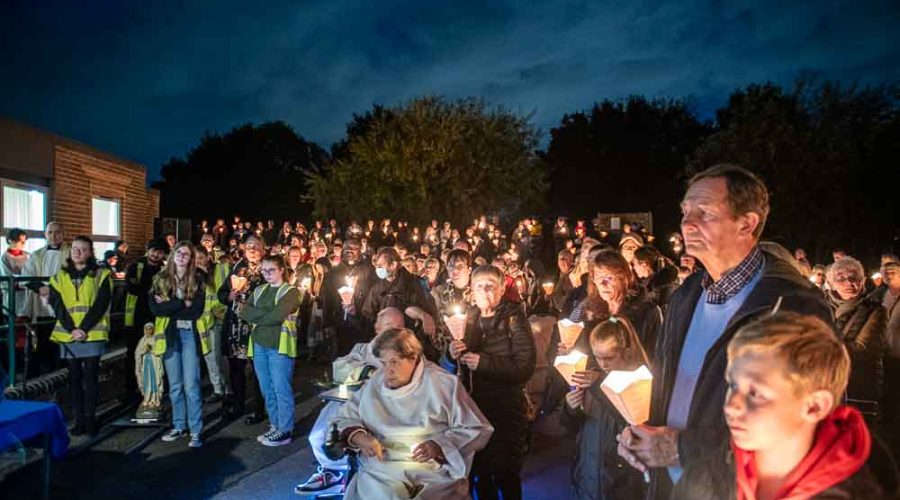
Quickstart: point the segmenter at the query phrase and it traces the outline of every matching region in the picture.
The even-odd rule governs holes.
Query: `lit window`
[[[104,252],[110,250],[114,249],[114,242],[120,238],[121,233],[120,212],[121,205],[119,201],[94,197],[92,201],[92,238],[94,242],[94,252],[95,256],[98,260],[102,260]]]
[[[6,235],[9,230],[15,228],[24,230],[28,237],[25,248],[29,252],[33,252],[45,245],[43,232],[46,224],[46,193],[40,188],[0,179],[0,185],[2,185],[2,235],[0,235],[0,252],[6,252],[8,245],[6,241]]]

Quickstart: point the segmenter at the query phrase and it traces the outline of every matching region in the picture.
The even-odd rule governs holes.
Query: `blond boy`
[[[750,324],[740,329],[728,346],[727,391],[724,409],[725,419],[731,433],[735,473],[734,498],[751,500],[825,498],[882,498],[880,490],[865,466],[871,447],[871,439],[861,414],[856,410],[842,404],[850,369],[850,357],[829,326],[817,318],[789,313],[780,313]]]

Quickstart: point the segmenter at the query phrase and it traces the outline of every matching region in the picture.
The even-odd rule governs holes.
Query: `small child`
[[[624,318],[614,316],[596,326],[590,333],[589,338],[592,354],[586,371],[577,372],[572,376],[576,388],[565,396],[563,420],[568,427],[578,428],[576,460],[573,467],[572,480],[572,497],[581,500],[632,498],[643,498],[645,487],[641,473],[629,466],[618,456],[616,436],[628,425],[599,387],[607,372],[615,370],[634,370],[647,363],[647,357],[630,323]]]
[[[747,325],[737,333],[728,346],[727,391],[724,409],[725,418],[730,431],[735,470],[735,494],[728,497],[746,500],[826,498],[883,498],[880,488],[865,466],[870,453],[871,439],[861,414],[855,409],[841,404],[850,371],[850,359],[842,344],[826,324],[817,318],[789,313],[780,313]]]

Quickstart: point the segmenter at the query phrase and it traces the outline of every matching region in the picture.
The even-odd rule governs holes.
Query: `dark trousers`
[[[98,397],[99,356],[84,358],[66,359],[69,371],[72,408],[76,423],[94,420],[95,416]]]
[[[479,452],[474,456],[470,480],[471,489],[475,491],[479,500],[496,500],[500,498],[498,493],[502,495],[503,500],[522,500],[522,488],[520,475],[522,464],[515,460],[503,460],[498,456],[493,454],[487,455]]]
[[[29,359],[29,363],[27,377],[32,378],[44,374],[50,373],[58,367],[58,357],[59,347],[49,340],[54,327],[55,317],[40,317],[36,319],[40,324],[35,325],[34,329],[37,339],[37,345],[36,349]]]
[[[247,359],[243,359],[232,357],[228,358],[230,383],[234,397],[233,404],[233,412],[237,415],[241,415],[247,411],[258,413],[262,411],[262,403],[252,362]],[[249,405],[249,409],[245,407],[247,397],[253,398],[253,402]],[[245,372],[249,366],[249,387],[246,373]]]

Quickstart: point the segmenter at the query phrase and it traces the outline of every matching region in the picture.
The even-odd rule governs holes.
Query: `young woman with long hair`
[[[169,395],[172,407],[173,429],[162,437],[163,441],[171,442],[187,436],[190,430],[189,446],[193,448],[202,446],[201,434],[202,428],[202,403],[200,387],[200,368],[199,355],[209,353],[208,322],[200,320],[203,315],[206,297],[206,286],[203,273],[196,269],[196,250],[188,240],[176,243],[164,268],[154,276],[149,302],[151,310],[156,317],[154,336],[154,354],[162,356],[169,383]]]

